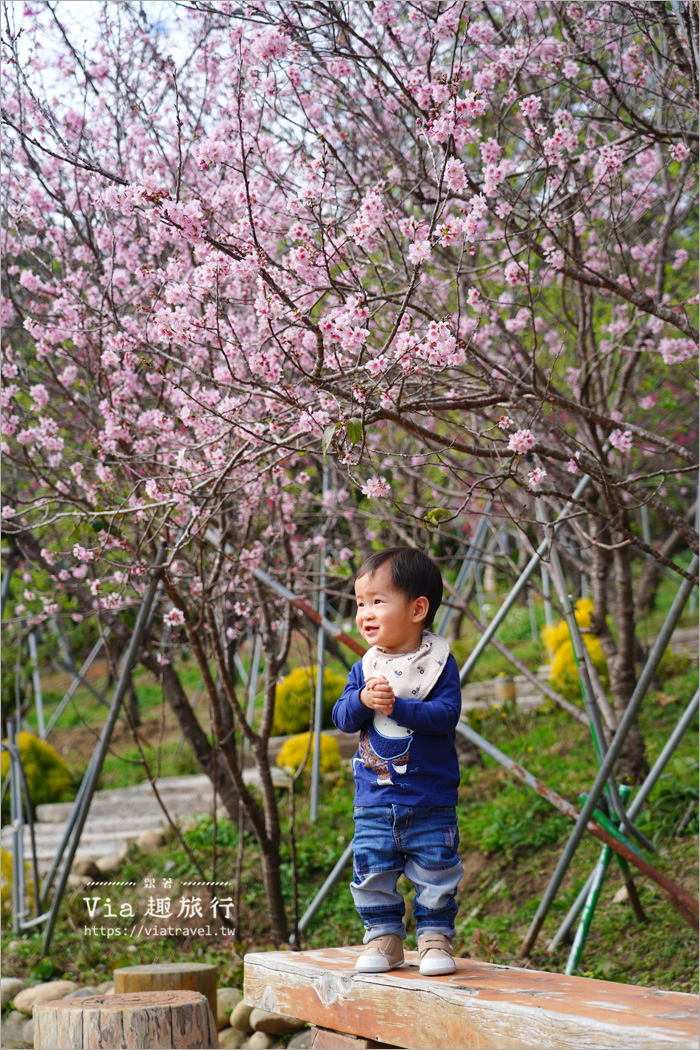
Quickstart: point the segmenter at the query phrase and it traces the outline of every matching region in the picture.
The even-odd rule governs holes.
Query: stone
[[[613,898],[613,903],[622,903],[626,902],[629,898],[628,890],[626,885],[623,885],[615,894]]]
[[[89,858],[76,858],[71,867],[71,873],[95,881],[102,881],[103,874],[93,859]]]
[[[27,1022],[26,1016],[18,1010],[12,1010],[3,1018],[2,1025],[2,1047],[18,1046],[23,1044],[23,1029]]]
[[[15,1008],[24,1014],[31,1015],[34,1005],[41,1004],[66,997],[70,992],[75,991],[78,987],[77,983],[69,980],[56,980],[26,988],[15,996]]]
[[[261,1031],[255,1031],[244,1045],[249,1050],[270,1050],[273,1046],[275,1042],[274,1036]]]
[[[230,1025],[235,1028],[245,1033],[252,1032],[252,1027],[250,1024],[250,1016],[254,1007],[248,1005],[244,1001],[240,1001],[234,1008],[230,1017]]]
[[[163,831],[152,829],[143,832],[136,840],[137,847],[144,853],[151,853],[156,852],[162,843],[163,839]]]
[[[114,990],[114,982],[111,978],[110,980],[106,980],[97,985],[98,992],[103,994]]]
[[[18,978],[7,977],[0,979],[0,1003],[3,1008],[10,1003],[14,996],[25,988],[25,983]]]
[[[219,1031],[219,1044],[220,1050],[239,1050],[245,1039],[245,1034],[237,1029],[229,1026]]]
[[[219,1031],[231,1025],[229,1018],[232,1011],[243,999],[243,994],[237,989],[233,988],[219,987],[217,990],[217,1026]]]
[[[119,851],[102,856],[96,859],[96,865],[102,874],[110,874],[114,871],[121,865],[125,858],[127,853],[127,848],[125,844]]]
[[[31,1019],[25,1023],[22,1030],[22,1037],[25,1044],[29,1047],[34,1047],[34,1020]]]
[[[313,1046],[313,1031],[309,1028],[304,1028],[291,1037],[287,1046],[287,1050],[310,1050]]]
[[[264,1011],[256,1008],[250,1013],[249,1022],[254,1031],[275,1035],[280,1035],[299,1030],[307,1023],[291,1016]]]
[[[85,887],[87,882],[92,882],[93,880],[87,876],[70,873],[68,876],[67,883],[69,887],[80,889]]]
[[[71,999],[88,997],[96,995],[99,995],[99,989],[95,986],[81,986],[63,998],[71,998]]]

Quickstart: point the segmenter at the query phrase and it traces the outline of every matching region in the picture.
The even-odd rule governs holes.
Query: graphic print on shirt
[[[449,652],[448,643],[438,635],[424,631],[419,649],[415,653],[390,655],[374,645],[364,656],[362,662],[364,679],[385,677],[392,686],[395,695],[406,699],[425,700],[432,690],[443,671]],[[383,712],[375,711],[369,727],[361,730],[358,755],[353,761],[360,761],[368,769],[377,773],[377,785],[393,785],[392,774],[402,775],[406,773],[413,731],[401,725]]]

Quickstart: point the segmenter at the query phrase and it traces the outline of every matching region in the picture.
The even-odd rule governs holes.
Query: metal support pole
[[[46,735],[43,702],[41,687],[41,678],[38,663],[38,658],[36,634],[32,629],[28,636],[28,643],[30,658],[32,666],[32,676],[33,688],[36,706],[38,733],[40,739],[44,740]]]
[[[695,694],[663,748],[628,809],[627,818],[633,821],[640,812],[648,796],[658,780],[672,755],[698,711],[700,689]],[[547,948],[548,953],[553,953],[569,933],[585,902],[593,876],[592,872],[581,892]]]
[[[552,543],[550,554],[553,580],[566,620],[578,669],[584,702],[591,726],[591,731],[595,748],[599,763],[605,758],[607,748],[602,724],[588,668],[585,646],[569,595],[566,589],[566,584],[558,552]],[[628,830],[647,851],[656,852],[654,847],[648,838],[626,819],[625,808],[619,794],[615,774],[611,771],[608,781],[607,789],[613,806],[623,830]],[[546,526],[546,531],[551,532],[550,528]]]
[[[320,780],[321,736],[323,716],[325,635],[322,623],[317,630],[317,656],[312,767],[310,803],[310,821],[316,822],[318,815]],[[325,558],[326,554],[325,536],[319,551],[320,562],[318,612],[322,621],[326,616],[326,596],[325,592],[326,578]],[[327,464],[323,465],[323,492],[324,498],[329,488],[329,474]]]
[[[642,503],[640,508],[643,540],[647,546],[651,546],[651,537],[649,517],[649,510],[647,504]]]
[[[550,598],[551,594],[551,585],[549,573],[544,565],[541,565],[541,571],[542,589],[544,596],[545,622],[547,626],[551,626],[553,622],[553,612]]]
[[[0,616],[4,615],[4,611],[9,594],[10,582],[19,558],[16,548],[12,547],[9,553],[7,566],[2,581],[1,601]]]
[[[109,708],[109,703],[101,692],[92,685],[77,669],[73,660],[65,638],[59,622],[55,619],[51,621],[53,629],[58,639],[61,656],[62,661],[66,667],[82,685],[90,691],[100,703]],[[105,637],[109,632],[110,628],[106,628]],[[102,638],[100,638],[99,645],[102,646]]]
[[[489,500],[480,518],[472,541],[469,546],[465,557],[458,573],[454,588],[457,593],[463,592],[474,573],[477,563],[481,560],[488,530],[490,516],[493,506],[493,502]],[[453,607],[444,607],[435,633],[445,637],[456,611]]]
[[[93,796],[110,742],[122,702],[127,690],[137,655],[145,634],[150,612],[162,573],[161,567],[166,555],[166,547],[161,545],[156,556],[153,575],[139,612],[125,657],[108,716],[102,730],[95,754],[85,778],[86,783],[85,792],[64,863],[51,907],[44,936],[44,950],[48,952],[52,943],[58,912]]]
[[[539,639],[536,617],[536,612],[534,600],[531,588],[528,588],[527,595],[527,599],[530,619],[531,631],[531,641],[536,645]]]
[[[78,672],[74,674],[73,680],[57,708],[54,712],[46,728],[46,738],[48,736],[79,685],[85,681],[85,674],[93,662],[103,645],[103,639],[101,636],[95,644]],[[108,627],[105,633],[106,634],[110,631]]]
[[[24,899],[24,863],[23,814],[20,775],[17,766],[17,743],[15,722],[11,718],[7,720],[8,739],[10,762],[9,774],[10,780],[10,811],[13,849],[12,854],[12,923],[13,933],[17,934],[21,931],[26,913]]]
[[[647,691],[672,634],[680,618],[693,585],[689,580],[683,579],[662,629],[655,642],[612,741],[563,853],[538,908],[521,948],[520,955],[525,956],[529,953],[535,941],[594,810],[603,791]],[[689,567],[689,574],[694,575],[698,570],[699,558],[694,555]]]
[[[501,625],[529,579],[539,565],[543,554],[549,549],[549,540],[546,536],[528,563],[513,587],[460,671],[460,683],[464,685],[474,667]],[[552,525],[553,532],[555,536],[574,504],[570,501],[566,504],[558,518]],[[587,474],[581,480],[576,487],[572,495],[572,500],[579,498],[585,490],[590,482],[590,478]]]
[[[571,975],[578,966],[583,949],[603,885],[612,854],[609,846],[604,845],[601,851],[600,857],[591,877],[590,886],[585,902],[582,916],[569,955],[565,969],[565,975]]]

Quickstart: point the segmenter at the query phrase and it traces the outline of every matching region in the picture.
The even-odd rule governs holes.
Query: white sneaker
[[[453,973],[456,968],[454,957],[454,949],[451,941],[448,937],[438,934],[426,934],[418,937],[417,944],[419,955],[419,972],[425,976],[432,976]]]
[[[395,934],[388,934],[372,939],[356,961],[355,970],[362,973],[376,973],[385,972],[403,965],[404,961],[403,943],[400,937]]]

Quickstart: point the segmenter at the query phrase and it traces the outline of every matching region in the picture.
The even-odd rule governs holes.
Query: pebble
[[[245,1039],[245,1034],[237,1029],[229,1026],[219,1031],[219,1044],[220,1050],[238,1050],[242,1045]]]
[[[274,1036],[261,1031],[255,1031],[244,1045],[249,1050],[271,1050],[275,1042]]]
[[[110,874],[120,866],[125,858],[127,851],[126,844],[119,851],[99,857],[96,861],[96,865],[102,874]]]
[[[221,987],[217,989],[217,1026],[220,1031],[230,1025],[230,1015],[232,1011],[243,999],[243,995],[238,989],[225,987]]]
[[[19,978],[8,977],[0,979],[0,1003],[3,1008],[11,1002],[15,995],[25,988],[25,983]]]
[[[158,830],[153,829],[144,831],[136,840],[136,844],[143,853],[151,853],[156,852],[162,843],[163,839],[163,832]]]
[[[252,1027],[250,1024],[250,1015],[253,1008],[241,1000],[234,1008],[230,1017],[230,1025],[235,1028],[245,1033],[252,1031]]]
[[[103,993],[103,994],[114,990],[114,981],[110,979],[111,980],[106,980],[98,984],[97,987],[98,992]]]
[[[73,861],[71,869],[71,873],[76,875],[83,876],[91,880],[101,881],[103,874],[95,862],[95,861],[89,858],[79,858]]]
[[[310,1028],[306,1028],[294,1034],[287,1045],[287,1050],[310,1050],[313,1046],[313,1033]]]
[[[249,1019],[249,1024],[255,1031],[275,1035],[280,1035],[298,1030],[304,1027],[305,1022],[291,1016],[264,1011],[256,1008],[252,1010]]]
[[[622,903],[628,900],[629,898],[628,890],[626,885],[623,885],[615,894],[613,898],[613,903]]]
[[[23,989],[15,997],[15,1008],[30,1016],[34,1005],[61,999],[78,988],[77,983],[69,980],[55,980]]]
[[[25,1023],[22,1030],[22,1037],[25,1044],[29,1047],[34,1047],[34,1020],[31,1019]]]

